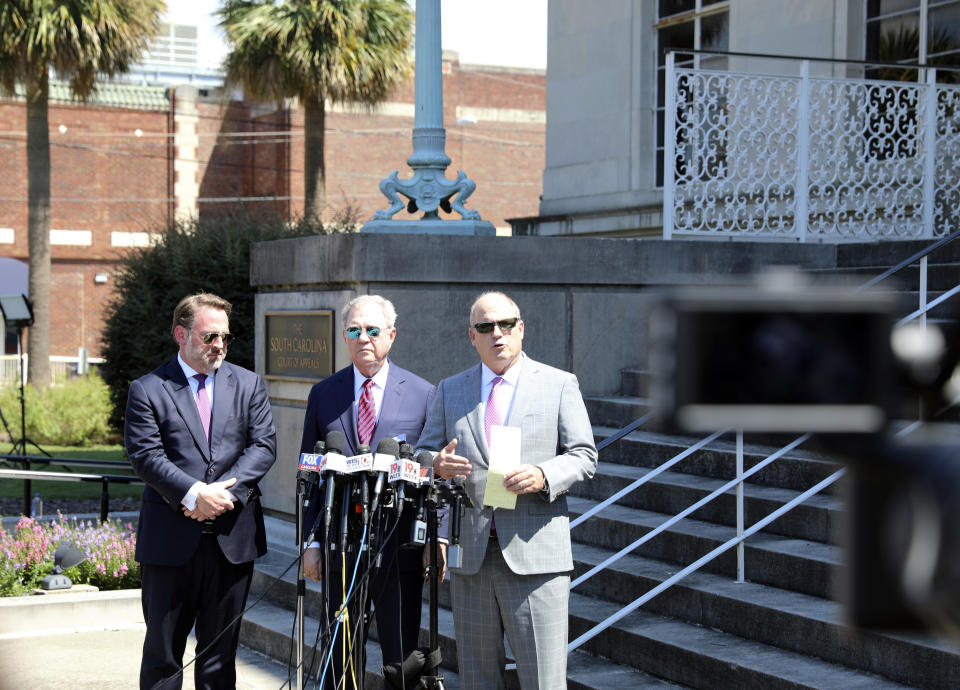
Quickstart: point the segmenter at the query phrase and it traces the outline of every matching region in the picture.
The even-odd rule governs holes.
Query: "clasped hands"
[[[198,490],[194,510],[189,510],[186,506],[182,506],[183,514],[194,520],[201,521],[215,518],[227,511],[232,510],[234,506],[234,500],[228,489],[237,483],[236,477],[202,486]]]
[[[503,483],[504,488],[516,494],[538,493],[545,488],[545,477],[542,470],[538,466],[527,464],[521,464],[506,474]],[[455,453],[458,439],[454,439],[434,456],[434,468],[435,474],[443,479],[451,479],[456,475],[465,476],[470,473],[472,466],[468,459]]]

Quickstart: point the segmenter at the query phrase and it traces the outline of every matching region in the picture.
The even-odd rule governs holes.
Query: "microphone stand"
[[[296,495],[297,506],[296,515],[296,536],[299,554],[297,580],[296,623],[296,648],[297,690],[303,690],[303,655],[304,633],[304,604],[306,584],[305,580],[303,559],[305,550],[303,529],[304,515],[304,502],[303,498],[306,492],[306,479],[302,476],[303,472],[298,472]]]
[[[416,688],[426,690],[445,690],[443,676],[438,673],[442,659],[442,654],[439,647],[438,628],[439,576],[438,514],[437,516],[439,500],[435,488],[430,484],[426,500],[427,514],[427,530],[431,561],[429,568],[430,593],[429,602],[429,651],[425,658],[424,668]]]

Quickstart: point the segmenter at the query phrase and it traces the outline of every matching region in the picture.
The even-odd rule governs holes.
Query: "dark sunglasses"
[[[233,341],[235,337],[233,334],[229,333],[210,332],[199,335],[204,344],[209,345],[213,343],[218,337],[222,339],[224,346],[228,345]]]
[[[357,326],[346,328],[347,337],[353,340],[358,340],[363,330],[364,330],[369,338],[374,339],[380,336],[382,328],[378,327],[373,327],[369,326],[364,329]]]
[[[477,333],[484,334],[489,334],[493,332],[495,326],[499,327],[502,333],[509,333],[517,324],[519,319],[515,317],[514,318],[504,319],[493,322],[482,322],[474,324],[474,328]]]

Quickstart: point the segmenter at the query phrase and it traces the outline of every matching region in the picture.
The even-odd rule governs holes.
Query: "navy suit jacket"
[[[225,361],[216,372],[209,445],[205,436],[193,393],[176,357],[130,384],[125,422],[125,449],[137,475],[145,482],[137,537],[136,558],[141,563],[170,566],[184,565],[194,554],[201,539],[202,523],[183,515],[181,500],[196,481],[210,483],[236,477],[238,482],[228,490],[237,498],[234,508],[215,519],[214,527],[221,550],[232,563],[244,563],[266,553],[266,539],[258,483],[274,463],[276,455],[276,433],[264,380],[253,372]]]
[[[383,398],[370,448],[375,451],[382,438],[403,436],[402,441],[415,447],[437,390],[428,381],[390,362]],[[344,455],[355,455],[359,443],[356,432],[353,364],[314,385],[309,395],[302,436],[301,452],[311,453],[317,440],[324,440],[328,431],[337,430],[344,434],[346,441]],[[305,531],[311,527],[320,508],[320,501],[313,500],[309,511],[305,518]],[[397,532],[402,534],[404,527],[402,523]],[[405,514],[408,519],[411,511],[407,510]]]

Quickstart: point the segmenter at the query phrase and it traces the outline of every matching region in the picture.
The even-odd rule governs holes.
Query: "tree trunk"
[[[47,387],[51,384],[50,365],[51,252],[50,245],[50,149],[48,119],[48,71],[45,65],[27,80],[28,230],[29,254],[29,296],[32,302],[35,323],[29,328],[28,347],[29,355],[28,380],[36,387]]]
[[[305,217],[322,219],[325,209],[325,172],[324,149],[325,125],[325,107],[324,100],[322,96],[303,101],[305,138],[304,149]]]

